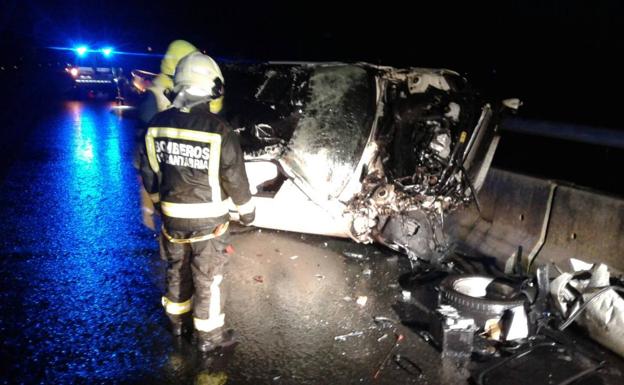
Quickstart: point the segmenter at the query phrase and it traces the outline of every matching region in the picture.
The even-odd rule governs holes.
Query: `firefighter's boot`
[[[202,352],[210,352],[215,350],[218,348],[223,348],[231,346],[238,342],[238,334],[234,330],[230,329],[224,331],[220,329],[209,332],[205,332],[196,330],[197,336],[197,345],[198,349]]]

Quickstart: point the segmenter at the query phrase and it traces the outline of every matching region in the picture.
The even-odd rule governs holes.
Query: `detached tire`
[[[473,275],[467,275],[465,276],[450,276],[444,279],[440,284],[440,303],[450,305],[457,309],[460,315],[467,317],[473,318],[477,326],[482,329],[488,320],[493,319],[499,319],[506,310],[520,306],[524,306],[526,299],[520,295],[512,285],[503,281],[496,280],[492,277]]]

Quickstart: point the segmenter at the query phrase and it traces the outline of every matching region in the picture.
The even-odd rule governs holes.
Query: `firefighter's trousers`
[[[170,230],[165,233],[161,233],[160,242],[161,257],[168,263],[167,272],[167,292],[163,300],[163,305],[168,315],[181,315],[193,311],[195,329],[206,332],[213,332],[223,327],[225,320],[223,307],[226,296],[223,287],[224,268],[228,259],[226,251],[228,236],[227,232],[212,239],[187,243],[173,243],[170,238],[177,240],[188,239],[208,234],[213,230],[209,231],[180,231]]]

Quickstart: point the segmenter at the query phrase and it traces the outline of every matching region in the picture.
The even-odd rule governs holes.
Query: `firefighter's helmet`
[[[176,68],[174,79],[174,91],[179,92],[184,90],[187,94],[198,96],[204,96],[213,99],[219,98],[223,93],[224,78],[218,65],[212,58],[199,52],[195,52],[185,57],[181,60]]]
[[[190,53],[197,52],[197,48],[190,43],[184,40],[174,40],[168,47],[164,57],[161,62],[161,73],[169,76],[173,76],[177,65],[182,58],[190,54]]]

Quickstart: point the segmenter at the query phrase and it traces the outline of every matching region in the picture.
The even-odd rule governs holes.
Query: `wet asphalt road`
[[[348,384],[373,383],[372,375],[393,343],[392,327],[377,327],[371,317],[381,315],[397,318],[393,308],[401,292],[395,280],[407,267],[407,261],[379,249],[357,246],[348,241],[256,230],[231,237],[235,248],[226,278],[231,291],[226,311],[230,323],[241,334],[241,342],[231,354],[219,357],[198,357],[190,339],[172,339],[160,303],[164,285],[164,264],[159,260],[155,234],[141,225],[138,183],[132,163],[134,121],[112,112],[109,104],[66,102],[37,126],[0,183],[0,294],[0,331],[2,336],[0,356],[0,384],[118,383],[123,384],[146,383],[161,384],[206,383],[226,373],[229,384]],[[419,342],[418,349],[409,348],[425,362],[424,371],[437,372],[435,350],[412,335],[400,348]],[[393,365],[388,365],[377,383],[408,383],[421,381],[415,377],[408,378]],[[340,255],[346,248],[369,256],[368,260],[351,260]],[[354,333],[358,335],[336,340],[336,336]],[[358,297],[366,297],[366,304],[357,304]]]
[[[409,373],[390,360],[377,380],[372,377],[394,343],[393,326],[374,324],[373,316],[416,321],[422,310],[404,301],[401,292],[409,266],[405,258],[378,247],[356,245],[346,240],[246,228],[231,237],[236,252],[231,256],[225,283],[230,292],[226,306],[227,322],[240,333],[241,344],[219,355],[200,356],[189,338],[173,339],[167,329],[167,321],[159,302],[164,288],[164,263],[159,260],[155,233],[142,226],[138,182],[132,163],[134,121],[112,112],[109,104],[65,102],[39,123],[0,180],[0,355],[0,384],[423,384],[464,384],[469,373],[454,361],[442,361],[437,351],[412,331],[401,325],[397,330],[406,336],[396,352],[418,365]],[[515,366],[514,377],[505,372],[491,374],[497,384],[516,384],[526,379],[527,369],[544,383],[554,383],[578,371],[575,360],[556,352],[544,358]],[[614,367],[610,369],[612,384],[621,383],[621,371]],[[361,260],[342,256],[344,250],[365,256]]]

